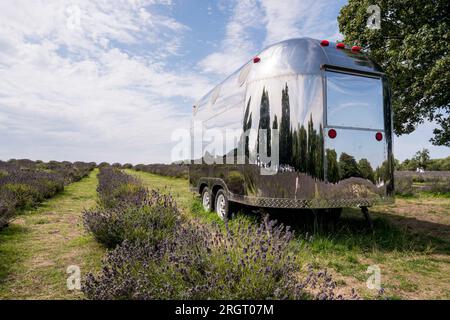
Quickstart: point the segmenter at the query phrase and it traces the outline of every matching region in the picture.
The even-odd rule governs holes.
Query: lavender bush
[[[450,171],[428,171],[424,172],[402,171],[395,171],[395,189],[397,194],[407,196],[411,196],[423,192],[428,192],[439,195],[450,195]]]
[[[86,230],[92,233],[97,240],[108,248],[113,248],[125,240],[135,241],[144,240],[150,244],[155,245],[163,240],[171,237],[176,227],[182,220],[180,213],[172,197],[160,194],[159,192],[151,191],[139,204],[135,203],[130,203],[110,208],[99,207],[85,211],[83,215],[83,222]]]
[[[14,216],[15,210],[17,203],[14,196],[13,192],[10,191],[6,189],[0,187],[0,229],[6,225],[10,219]]]
[[[48,198],[53,196],[64,189],[64,186],[72,182],[77,181],[88,174],[96,165],[78,162],[73,164],[66,162],[61,163],[53,161],[48,163],[38,161],[34,162],[26,159],[24,160],[11,160],[7,162],[0,161],[0,228],[6,224],[14,215],[18,209],[29,208]]]
[[[413,196],[414,194],[413,183],[413,179],[410,177],[403,177],[401,178],[396,178],[395,183],[395,191],[397,195],[406,196]]]
[[[83,291],[89,299],[309,299],[338,299],[343,297],[335,295],[335,284],[326,271],[316,272],[310,267],[306,272],[302,271],[301,264],[295,251],[297,247],[292,245],[293,234],[290,229],[266,218],[260,225],[244,220],[237,220],[232,225],[204,224],[195,219],[183,219],[171,196],[143,189],[140,181],[125,174],[116,168],[105,167],[100,171],[98,192],[101,199],[97,208],[85,211],[83,218],[86,229],[94,234],[97,240],[112,249],[104,259],[102,271],[97,274],[89,273],[83,282]]]
[[[98,191],[100,200],[96,208],[85,210],[83,217],[83,222],[86,230],[92,233],[97,240],[108,248],[113,248],[125,240],[135,241],[142,240],[154,245],[163,240],[171,237],[175,228],[182,221],[179,209],[171,196],[162,194],[157,191],[148,191],[138,179],[124,173],[117,168],[105,167],[100,170]]]
[[[310,267],[305,277],[300,276],[300,262],[289,248],[293,235],[288,228],[267,220],[259,226],[240,223],[225,232],[216,225],[203,225],[196,221],[180,225],[176,230],[173,237],[169,237],[156,246],[149,241],[125,241],[114,250],[108,253],[101,274],[88,274],[83,284],[83,290],[89,299],[302,299],[306,298],[327,299],[341,298],[334,295],[335,284],[326,272],[315,273]]]
[[[99,204],[106,208],[113,208],[117,206],[129,205],[133,204],[140,205],[147,195],[147,191],[143,185],[141,184],[139,180],[127,174],[123,173],[120,169],[112,167],[102,167],[98,176],[99,182],[97,189],[99,197]]]
[[[166,176],[180,178],[188,178],[188,165],[182,164],[150,164],[148,165],[141,164],[134,166],[134,170],[140,171]]]

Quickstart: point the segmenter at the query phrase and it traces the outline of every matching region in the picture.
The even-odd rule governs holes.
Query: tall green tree
[[[252,115],[250,111],[251,99],[251,97],[250,97],[245,111],[243,125],[244,139],[245,137],[244,146],[244,152],[246,160],[246,164],[249,158],[249,131],[247,130],[250,130],[252,126]]]
[[[264,87],[261,99],[260,108],[260,116],[258,129],[257,144],[257,152],[260,153],[259,145],[261,139],[263,145],[266,144],[267,156],[271,157],[271,138],[270,107],[268,91]],[[265,136],[260,136],[260,130],[266,130]]]
[[[431,159],[427,169],[429,170],[438,171],[450,171],[450,155],[449,157],[441,159]]]
[[[274,119],[272,125],[272,129],[277,130],[278,130],[278,122],[277,115],[274,115]]]
[[[358,165],[354,157],[346,153],[342,153],[339,159],[339,167],[340,177],[341,179],[345,179],[353,177],[361,177],[361,174],[359,170]]]
[[[302,172],[306,173],[307,171],[308,152],[307,148],[308,148],[307,138],[308,138],[307,132],[303,124],[302,124],[297,134],[298,134],[299,154],[299,171]]]
[[[364,159],[360,159],[358,163],[358,167],[362,177],[363,178],[367,179],[373,182],[375,182],[375,174],[373,169],[370,163],[367,159],[363,158]]]
[[[392,87],[392,95],[394,114],[394,132],[399,135],[413,132],[417,125],[427,120],[436,122],[439,126],[434,131],[434,136],[431,140],[434,145],[450,146],[450,44],[449,20],[450,4],[449,0],[351,0],[341,9],[338,21],[340,30],[349,45],[358,44],[365,48],[372,59],[381,65],[388,76]],[[367,12],[369,5],[378,5],[381,13],[380,29],[367,29],[367,21],[372,14]]]
[[[419,164],[413,159],[405,159],[401,164],[399,168],[399,171],[415,171],[419,166]]]
[[[310,118],[308,122],[307,141],[307,160],[306,158],[307,171],[311,176],[316,177],[322,179],[324,178],[324,170],[323,166],[324,162],[324,151],[323,146],[324,142],[322,130],[322,126],[319,127],[319,132],[314,128],[314,124],[312,114],[310,114]]]
[[[427,169],[430,162],[430,157],[429,150],[425,148],[420,151],[416,152],[416,153],[413,159],[414,160],[417,162],[418,166],[419,166],[424,169]]]
[[[328,149],[326,150],[327,164],[327,180],[330,182],[335,183],[339,181],[340,180],[339,165],[337,159],[337,154],[335,150],[333,149]]]
[[[390,179],[391,165],[389,160],[385,160],[380,166],[375,169],[375,180],[378,181],[387,181]]]
[[[317,141],[317,145],[315,157],[316,159],[316,172],[315,176],[320,179],[323,180],[324,176],[324,158],[325,156],[324,145],[323,126],[320,124],[318,133],[316,137]]]
[[[282,90],[282,102],[281,100],[282,108],[281,120],[280,127],[279,142],[280,164],[290,164],[292,145],[291,123],[290,118],[290,108],[289,93],[287,83],[286,84],[285,89]]]
[[[298,130],[293,130],[292,133],[292,153],[290,156],[289,160],[289,164],[295,168],[297,170],[301,169],[300,168],[300,141],[298,131],[299,133],[299,127],[298,125]]]

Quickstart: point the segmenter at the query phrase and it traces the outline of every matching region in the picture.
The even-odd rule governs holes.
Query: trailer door
[[[335,182],[355,177],[366,179],[383,186],[383,177],[379,176],[383,166],[387,166],[387,149],[384,114],[383,83],[381,78],[376,76],[369,76],[348,72],[326,71],[326,103],[325,114],[326,124],[324,133],[327,165],[326,167],[328,181]]]

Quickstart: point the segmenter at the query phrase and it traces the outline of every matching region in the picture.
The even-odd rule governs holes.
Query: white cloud
[[[170,141],[171,129],[189,125],[190,102],[197,98],[210,87],[208,79],[187,71],[169,70],[165,64],[165,58],[177,53],[184,33],[188,28],[170,17],[152,12],[153,5],[162,1],[123,1],[18,1],[13,5],[2,2],[0,6],[0,113],[0,158],[23,157],[48,159],[125,161],[142,162],[169,161],[170,151],[167,145]],[[81,16],[77,25],[78,18],[68,19],[76,10],[66,8],[80,7]],[[170,102],[174,99],[180,101],[186,100],[185,109]],[[139,46],[142,50],[127,50]],[[172,3],[163,1],[167,6]]]
[[[185,37],[192,29],[172,18],[169,8],[175,5],[169,0],[56,0],[40,1],[19,0],[0,2],[0,112],[0,159],[25,157],[34,159],[83,160],[134,162],[170,161],[170,140],[172,129],[188,126],[192,103],[212,87],[211,78],[223,78],[245,63],[265,45],[292,37],[308,36],[333,40],[339,37],[336,20],[337,10],[344,3],[304,0],[265,0],[219,1],[214,7],[214,14],[229,15],[223,39],[204,40],[203,44],[220,43],[219,50],[191,65],[182,60],[169,66],[170,59],[179,56],[186,48]],[[405,150],[416,149],[417,145],[408,145],[407,138],[400,137],[395,143]],[[196,72],[195,63],[204,73]],[[211,32],[218,35],[219,27]],[[426,147],[429,141],[422,140]],[[408,156],[406,151],[401,156]]]
[[[222,42],[220,50],[211,54],[202,60],[199,65],[204,71],[224,75],[228,75],[241,66],[260,50],[264,47],[277,42],[291,38],[301,37],[324,38],[334,40],[341,38],[338,30],[336,14],[336,4],[332,5],[327,1],[305,0],[300,1],[296,0],[246,0],[236,2],[231,16],[227,24],[225,37]],[[265,30],[266,35],[262,42],[258,43],[253,36],[255,30],[260,30]]]
[[[306,37],[335,41],[343,38],[338,29],[337,18],[340,8],[346,4],[346,0],[332,1],[302,0],[246,0],[248,1],[219,2],[219,9],[223,11],[231,10],[231,15],[228,22],[225,35],[221,42],[219,50],[205,57],[199,64],[203,71],[215,74],[222,79],[233,72],[261,49],[266,46],[289,38]],[[419,127],[412,135],[396,137],[394,155],[402,160],[413,155],[419,149],[425,147],[430,149],[432,157],[444,157],[449,155],[449,148],[432,146],[429,140],[432,136],[434,126],[428,123]],[[259,41],[255,40],[254,33],[255,28],[261,34],[265,33],[265,37],[256,37]]]
[[[262,0],[262,5],[266,13],[266,24],[267,34],[265,44],[267,45],[287,39],[296,37],[327,38],[334,41],[339,35],[337,21],[336,9],[340,5],[334,1],[332,6],[329,1],[305,0],[300,1],[296,0],[285,0],[281,1],[271,0]]]
[[[264,18],[263,13],[257,0],[242,0],[236,2],[226,28],[225,37],[222,42],[220,51],[213,53],[200,61],[199,66],[206,72],[210,72],[222,75],[228,75],[243,65],[246,61],[250,59],[252,54],[254,54],[258,47],[256,42],[252,35],[254,32],[262,27],[261,23]]]

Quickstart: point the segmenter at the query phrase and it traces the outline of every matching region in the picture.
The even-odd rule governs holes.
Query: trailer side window
[[[383,92],[381,79],[343,73],[326,71],[327,87],[327,126],[337,126],[384,130],[383,107]]]

